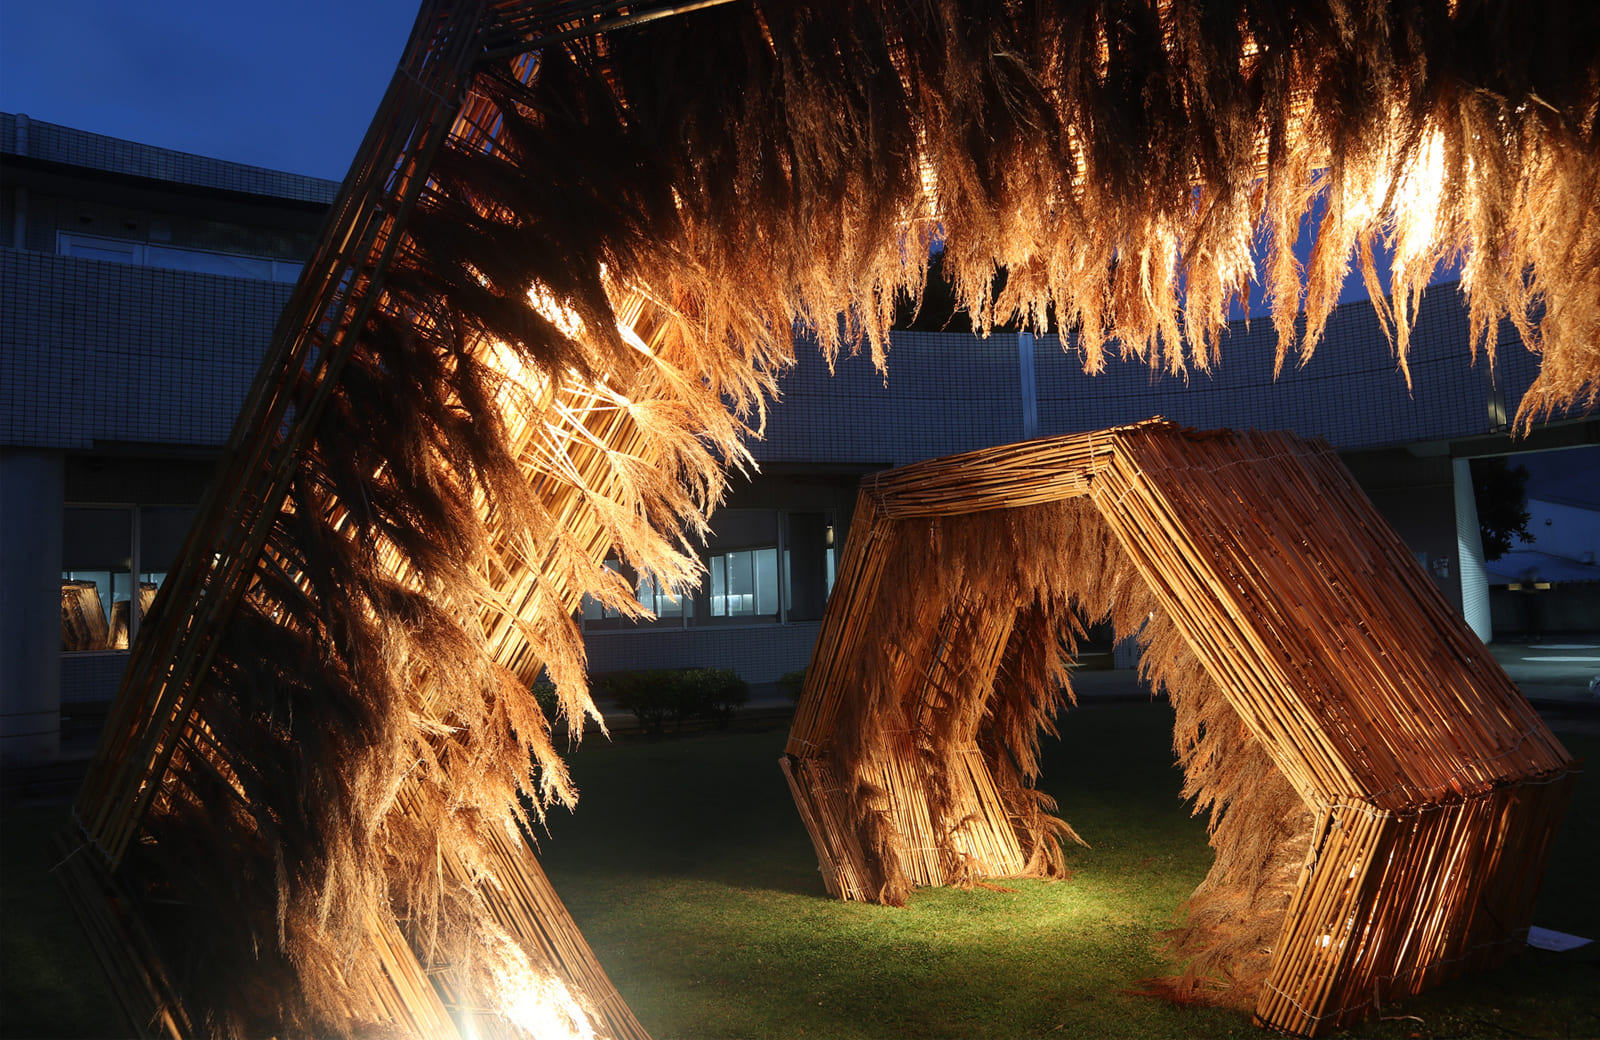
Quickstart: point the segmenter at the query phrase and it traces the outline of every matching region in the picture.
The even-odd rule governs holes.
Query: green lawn
[[[1142,980],[1165,972],[1158,936],[1210,863],[1203,827],[1177,799],[1179,780],[1169,749],[1171,717],[1164,704],[1116,704],[1088,706],[1063,719],[1064,738],[1047,750],[1045,784],[1091,847],[1068,852],[1076,876],[1064,883],[1013,883],[1007,891],[924,890],[903,910],[840,903],[827,898],[777,764],[785,735],[782,728],[590,742],[570,757],[583,797],[577,814],[556,813],[540,854],[545,868],[628,1002],[657,1039],[733,1037],[1080,1037],[1265,1036],[1241,1012],[1177,1008],[1138,993]],[[62,902],[44,878],[37,837],[62,810],[37,808],[5,812],[3,968],[0,1034],[102,1037],[117,1031]],[[1600,1035],[1600,952],[1593,946],[1563,956],[1531,950],[1501,970],[1479,974],[1391,1008],[1350,1035],[1381,1037],[1562,1037]],[[1565,931],[1600,937],[1600,911],[1593,893],[1598,795],[1581,782],[1535,922]],[[1561,734],[1579,757],[1600,750],[1596,736]]]

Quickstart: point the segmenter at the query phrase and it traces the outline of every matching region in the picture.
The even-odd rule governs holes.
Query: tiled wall
[[[750,683],[772,683],[785,673],[805,667],[821,625],[814,621],[780,625],[707,627],[590,634],[586,639],[591,673],[600,673],[658,668],[713,667],[732,669]]]
[[[1042,432],[1070,432],[1141,419],[1157,414],[1188,425],[1292,429],[1304,435],[1323,437],[1342,450],[1491,433],[1507,421],[1493,406],[1496,400],[1518,401],[1527,386],[1524,375],[1530,355],[1513,334],[1501,336],[1498,379],[1492,383],[1485,363],[1472,364],[1465,308],[1454,286],[1438,286],[1427,293],[1411,338],[1408,358],[1412,381],[1409,388],[1370,303],[1344,305],[1330,318],[1322,344],[1307,362],[1290,355],[1276,380],[1273,374],[1277,337],[1269,322],[1236,325],[1221,346],[1222,362],[1210,373],[1191,373],[1188,378],[1154,377],[1138,364],[1118,363],[1099,376],[1084,376],[1079,359],[1040,344]]]
[[[224,442],[290,290],[289,286],[4,249],[0,262],[0,444],[74,450],[106,441],[213,446]],[[1349,450],[1475,435],[1505,428],[1539,364],[1508,327],[1500,328],[1496,377],[1471,361],[1465,310],[1454,286],[1429,290],[1411,344],[1409,389],[1370,304],[1347,305],[1334,313],[1317,354],[1304,365],[1292,358],[1274,380],[1275,333],[1268,321],[1234,328],[1222,344],[1218,370],[1182,378],[1155,375],[1137,362],[1116,362],[1092,378],[1056,337],[1038,337],[1032,353],[1038,435],[1103,428],[1160,414],[1188,425],[1290,428]],[[759,461],[792,474],[832,466],[889,467],[1025,438],[1024,386],[1017,336],[1003,333],[981,340],[961,334],[903,333],[894,337],[885,374],[863,357],[841,357],[832,373],[814,346],[802,344],[754,453]],[[185,186],[325,205],[337,194],[333,182],[155,148],[0,113],[0,153]],[[820,625],[809,623],[595,633],[587,640],[593,671],[708,665],[734,668],[750,682],[769,682],[805,664]],[[115,685],[126,655],[66,655],[62,661],[62,699],[65,704],[100,702]]]
[[[752,447],[759,461],[824,461],[896,465],[1022,439],[1020,383],[1015,335],[998,335],[983,341],[967,335],[931,333],[897,333],[888,359],[887,380],[865,356],[840,358],[831,377],[819,351],[808,342],[797,345],[797,365],[780,379],[781,400],[772,407],[765,439]]]
[[[0,263],[0,444],[86,450],[99,441],[216,445],[225,440],[290,287],[5,249]],[[1039,337],[1033,353],[1040,435],[1100,428],[1161,414],[1192,426],[1285,427],[1324,437],[1345,450],[1485,433],[1504,426],[1538,366],[1509,329],[1502,331],[1496,381],[1470,360],[1465,312],[1453,287],[1430,291],[1412,341],[1410,391],[1368,305],[1345,306],[1335,314],[1319,352],[1304,366],[1291,361],[1277,380],[1271,375],[1276,336],[1268,323],[1235,329],[1223,346],[1219,369],[1181,379],[1154,376],[1140,363],[1114,363],[1100,376],[1088,377],[1054,337]],[[793,472],[832,465],[889,466],[1022,439],[1024,407],[1017,336],[1001,333],[984,340],[957,334],[904,333],[895,337],[885,378],[865,357],[842,357],[831,374],[816,348],[803,344],[754,453],[759,461]],[[713,665],[733,668],[751,682],[767,682],[805,665],[819,625],[807,624],[596,633],[587,640],[594,671]],[[63,661],[63,703],[100,700],[115,683],[119,661],[83,658]]]
[[[60,677],[61,702],[64,713],[71,714],[74,707],[103,707],[114,695],[130,656],[124,652],[62,654]]]
[[[1143,363],[1112,361],[1100,375],[1085,375],[1080,356],[1064,351],[1058,337],[1038,337],[1033,351],[1040,436],[1098,429],[1158,416],[1197,427],[1285,428],[1326,439],[1344,451],[1470,436],[1503,430],[1537,372],[1537,361],[1506,322],[1499,330],[1495,370],[1472,356],[1465,305],[1454,285],[1427,292],[1410,341],[1410,387],[1370,303],[1346,305],[1333,314],[1318,350],[1304,364],[1292,356],[1274,379],[1276,334],[1269,321],[1235,325],[1221,347],[1221,362],[1212,373],[1192,372],[1187,379],[1153,374]],[[899,333],[893,339],[886,377],[861,356],[840,359],[832,376],[814,346],[801,344],[796,366],[781,379],[782,400],[773,407],[766,437],[753,448],[762,463],[832,461],[897,465],[1024,438],[1018,337],[1003,332],[981,341],[965,335]],[[751,648],[700,633],[612,633],[589,642],[599,668],[723,663],[744,671]],[[778,672],[804,666],[810,643],[776,632],[769,643],[795,655],[785,664],[749,663]],[[1131,647],[1119,647],[1119,664],[1131,662]],[[608,655],[626,664],[598,664]]]
[[[1196,427],[1286,428],[1325,439],[1345,450],[1483,434],[1503,429],[1537,371],[1537,361],[1507,324],[1501,328],[1494,378],[1482,359],[1472,362],[1465,307],[1454,285],[1428,291],[1411,338],[1409,389],[1370,303],[1348,304],[1336,311],[1314,356],[1303,364],[1292,356],[1274,380],[1276,334],[1268,321],[1235,324],[1221,346],[1221,363],[1211,372],[1192,372],[1186,378],[1154,373],[1139,361],[1111,361],[1098,376],[1083,373],[1081,356],[1053,336],[1038,337],[1033,350],[1041,436],[1105,428],[1159,415]],[[1017,336],[1003,332],[981,341],[969,336],[906,332],[894,335],[886,377],[861,356],[841,359],[833,376],[813,346],[801,344],[797,364],[780,382],[783,398],[773,409],[765,439],[753,449],[759,461],[833,460],[897,465],[1024,438]]]
[[[97,440],[142,443],[217,445],[225,441],[291,286],[9,250],[0,255],[0,394],[0,444],[89,449]]]

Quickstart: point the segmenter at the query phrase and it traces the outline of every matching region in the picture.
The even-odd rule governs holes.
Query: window
[[[683,625],[683,619],[692,613],[692,601],[689,596],[675,594],[649,575],[638,578],[634,583],[634,594],[639,603],[656,615],[657,622],[669,622],[675,625]],[[596,600],[585,597],[581,614],[585,628],[604,629],[651,623],[633,621],[616,609],[604,606]],[[632,571],[616,560],[608,560],[605,565],[607,570],[630,576]]]
[[[710,599],[710,613],[712,617],[739,617],[776,616],[779,612],[778,549],[773,546],[712,555],[708,560]]]
[[[636,584],[635,594],[640,603],[655,614],[660,619],[683,617],[688,603],[688,597],[676,594],[651,577],[645,576]]]
[[[630,570],[616,561],[607,562],[607,568],[629,575],[640,603],[657,615],[654,622],[636,622],[592,600],[585,600],[581,614],[585,631],[782,622],[820,620],[834,577],[833,521],[830,512],[785,512],[777,510],[723,510],[712,517],[713,530],[704,559],[706,574],[701,587],[677,596],[646,578],[634,578]]]
[[[819,620],[834,581],[834,531],[829,514],[822,512],[792,512],[785,515],[784,569],[785,613],[788,620]]]
[[[61,647],[64,652],[127,650],[167,573],[176,560],[195,510],[188,507],[83,506],[63,510],[63,554],[61,574]]]
[[[297,261],[118,239],[76,233],[58,232],[57,252],[62,255],[124,263],[132,265],[289,283],[297,280],[303,265]]]

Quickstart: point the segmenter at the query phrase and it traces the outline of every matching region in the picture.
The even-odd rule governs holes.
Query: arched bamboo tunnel
[[[901,903],[912,886],[1054,872],[1056,822],[1034,795],[1037,741],[1067,700],[1076,616],[1111,619],[1119,635],[1140,637],[1146,674],[1178,703],[1176,745],[1188,776],[1186,792],[1213,809],[1217,863],[1195,897],[1180,950],[1194,960],[1177,988],[1193,998],[1222,976],[1267,1026],[1310,1037],[1361,1018],[1380,1002],[1502,960],[1524,943],[1539,880],[1574,777],[1572,760],[1358,489],[1329,447],[1280,433],[1195,432],[1155,421],[1098,433],[1046,439],[908,466],[866,480],[782,763],[830,893],[842,898]]]
[[[527,683],[543,666],[556,680],[569,719],[592,711],[572,611],[584,595],[638,609],[601,561],[612,552],[670,584],[695,579],[691,541],[801,339],[887,361],[889,325],[902,298],[919,299],[934,236],[977,327],[1056,320],[1091,371],[1118,356],[1174,372],[1220,363],[1227,299],[1243,292],[1252,245],[1264,240],[1283,356],[1311,357],[1347,263],[1395,239],[1392,303],[1378,297],[1403,365],[1414,295],[1442,256],[1461,254],[1475,331],[1491,360],[1505,320],[1542,359],[1520,421],[1593,406],[1600,367],[1595,55],[1569,4],[1559,33],[1504,34],[1483,5],[1142,3],[593,3],[586,0],[428,0],[250,391],[181,559],[150,608],[80,798],[63,870],[136,1018],[172,1035],[342,1035],[370,1027],[447,1040],[479,1011],[477,1028],[517,1033],[512,1011],[529,1005],[597,1035],[643,1035],[550,891],[521,837],[523,795],[539,806],[573,796]],[[1303,750],[1288,733],[1349,737],[1304,670],[1324,646],[1243,647],[1156,611],[1137,544],[1051,504],[1049,464],[1000,448],[994,496],[1020,506],[1006,468],[1044,472],[1036,511],[1014,522],[1071,543],[1122,578],[1101,584],[1012,567],[1003,583],[970,567],[901,658],[868,644],[883,677],[940,671],[871,764],[880,811],[856,858],[872,856],[894,819],[960,804],[1015,825],[930,830],[916,852],[929,877],[1052,870],[1057,823],[1029,785],[1032,735],[1054,709],[1074,597],[1176,646],[1185,681],[1233,689],[1211,652],[1249,649],[1302,699],[1253,702],[1238,724],[1272,755],[1289,796],[1354,776],[1382,814],[1445,781],[1391,766],[1416,755],[1382,746]],[[976,490],[912,482],[867,504],[907,540],[976,537],[955,515],[931,525],[917,510]],[[963,768],[915,789],[890,781],[959,745]],[[1322,246],[1303,271],[1290,246],[1318,206]],[[986,713],[952,710],[973,683],[1007,691]],[[862,892],[903,874],[863,860]],[[206,986],[194,963],[253,986]],[[1077,469],[1113,481],[1118,460]],[[1293,606],[1241,598],[1240,611]],[[1484,775],[1544,746],[1533,740]]]

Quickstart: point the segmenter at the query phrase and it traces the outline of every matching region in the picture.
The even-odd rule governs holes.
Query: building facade
[[[122,670],[141,612],[173,561],[304,257],[309,253],[337,186],[334,182],[206,159],[0,113],[0,598],[0,687],[4,718],[0,752],[6,762],[48,760],[56,755],[61,731],[103,712]]]
[[[105,711],[146,605],[179,551],[188,523],[337,185],[332,182],[196,157],[0,113],[0,560],[0,752],[6,762],[50,760],[59,753],[61,734]],[[1216,371],[1172,378],[1127,361],[1087,377],[1072,347],[1055,336],[901,333],[893,342],[886,376],[861,357],[842,357],[831,370],[817,351],[802,349],[752,450],[760,471],[736,480],[702,551],[707,575],[697,591],[637,587],[656,619],[632,622],[590,605],[582,618],[592,671],[708,665],[733,669],[757,684],[805,667],[862,477],[886,467],[1027,438],[1107,427],[1157,415],[1198,427],[1284,428],[1329,440],[1445,593],[1488,638],[1489,610],[1467,467],[1470,457],[1600,442],[1594,419],[1560,420],[1513,441],[1509,423],[1538,366],[1508,325],[1500,329],[1496,369],[1472,361],[1465,310],[1454,287],[1438,286],[1426,296],[1412,337],[1409,386],[1370,304],[1341,306],[1315,356],[1274,376],[1275,333],[1266,321],[1232,328]]]

